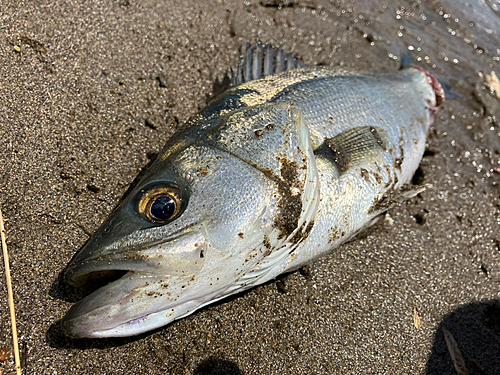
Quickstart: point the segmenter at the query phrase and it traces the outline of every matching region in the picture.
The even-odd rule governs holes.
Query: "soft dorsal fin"
[[[260,41],[255,45],[247,44],[245,51],[241,52],[236,73],[231,69],[232,81],[234,86],[253,80],[283,72],[306,67],[302,62],[283,50],[283,48],[275,48],[268,44],[266,45]]]
[[[373,156],[380,156],[383,152],[387,150],[388,140],[387,132],[379,127],[369,126],[362,126],[349,129],[332,138],[326,139],[324,143],[316,149],[315,154],[322,154],[336,164],[341,173],[362,163],[366,159]]]

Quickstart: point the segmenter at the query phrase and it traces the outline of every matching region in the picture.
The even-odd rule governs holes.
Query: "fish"
[[[233,85],[186,122],[170,139],[139,182],[67,265],[64,276],[68,285],[91,292],[71,307],[62,320],[62,329],[67,336],[96,338],[133,336],[156,329],[188,315],[205,306],[273,279],[283,273],[293,271],[334,250],[370,225],[393,205],[421,192],[423,187],[410,184],[425,150],[426,134],[445,95],[437,79],[423,68],[411,66],[392,73],[356,72],[340,68],[307,66],[282,49],[258,42],[242,52],[236,71],[231,70]]]

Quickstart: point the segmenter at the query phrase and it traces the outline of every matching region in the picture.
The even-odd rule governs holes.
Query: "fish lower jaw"
[[[165,295],[161,296],[159,292],[152,290],[148,293],[139,290],[144,287],[144,275],[137,277],[137,274],[130,273],[122,278],[97,290],[80,301],[72,307],[62,321],[62,328],[66,335],[75,338],[102,338],[135,336],[164,326],[175,320],[189,315],[200,308],[218,299],[225,297],[225,288],[220,288],[214,291],[209,291],[205,294],[199,295],[194,294],[192,300],[188,295],[176,300],[169,299],[165,301]],[[171,278],[167,276],[164,280],[165,285],[175,283],[177,278]],[[151,276],[151,286],[156,276]],[[117,294],[122,295],[118,298],[112,299]],[[163,276],[157,276],[157,282]],[[149,305],[153,304],[157,303],[156,307]],[[187,289],[180,289],[189,293]],[[183,281],[191,276],[187,276]]]
[[[169,314],[166,310],[174,310],[172,309],[168,309],[156,313],[152,313],[141,317],[135,318],[131,320],[106,329],[91,331],[75,335],[79,338],[99,338],[122,337],[126,337],[138,335],[147,331],[153,330],[169,323],[175,319],[175,311],[173,311]],[[159,315],[162,315],[167,317],[171,317],[171,320],[164,320],[159,324],[154,322]]]
[[[168,324],[179,317],[178,312],[178,307],[169,307],[160,311],[151,313],[141,316],[135,317],[127,321],[113,323],[113,318],[104,313],[103,316],[90,318],[84,315],[75,317],[65,317],[62,322],[62,328],[66,335],[75,338],[96,338],[125,337],[134,336],[145,332],[150,331]],[[182,316],[189,314],[189,311],[181,315]],[[95,327],[95,325],[101,325],[101,327]]]
[[[87,337],[92,338],[126,337],[138,335],[165,326],[177,319],[185,317],[193,313],[201,308],[217,299],[214,295],[218,294],[220,292],[217,292],[203,297],[174,306],[170,306],[160,311],[148,314],[144,316],[135,318],[123,323],[118,324],[114,327],[103,330],[91,332]]]

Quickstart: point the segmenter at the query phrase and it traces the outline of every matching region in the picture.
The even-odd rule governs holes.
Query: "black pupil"
[[[173,199],[168,195],[161,195],[155,199],[151,206],[150,211],[152,217],[156,219],[161,221],[165,221],[169,219],[173,215],[175,211],[175,203]]]

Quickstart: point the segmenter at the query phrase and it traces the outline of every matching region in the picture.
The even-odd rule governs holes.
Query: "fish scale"
[[[359,73],[328,67],[309,68],[282,50],[260,43],[246,49],[233,76],[235,85],[194,116],[170,139],[143,178],[67,266],[65,276],[68,283],[79,288],[95,290],[72,307],[63,320],[63,330],[72,337],[131,336],[157,328],[190,314],[204,306],[272,279],[284,272],[292,271],[335,249],[372,223],[394,203],[413,196],[423,189],[407,187],[424,151],[426,132],[444,96],[437,80],[421,68],[407,68],[395,73]]]

